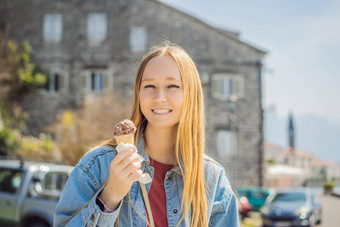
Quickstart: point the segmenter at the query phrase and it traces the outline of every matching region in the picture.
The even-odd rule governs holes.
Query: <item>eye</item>
[[[153,85],[145,85],[144,88],[155,88],[155,86]]]
[[[169,85],[168,88],[181,88],[177,85]]]

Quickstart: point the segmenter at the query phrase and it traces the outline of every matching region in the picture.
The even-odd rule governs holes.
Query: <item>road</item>
[[[322,222],[320,225],[316,225],[316,227],[339,227],[340,225],[340,197],[337,197],[329,195],[330,196],[323,196],[319,197],[319,199],[322,205]],[[253,213],[253,214],[250,218],[246,218],[244,222],[245,223],[241,223],[241,227],[258,227],[262,226],[262,224],[259,213]]]
[[[323,213],[322,217],[322,221],[321,225],[317,225],[320,227],[336,227],[340,226],[340,197],[328,196],[323,196],[319,198],[322,204]]]

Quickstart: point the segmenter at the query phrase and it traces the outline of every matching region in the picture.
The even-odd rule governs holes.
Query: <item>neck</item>
[[[176,162],[175,148],[177,131],[177,127],[173,129],[163,128],[154,128],[148,125],[145,130],[144,134],[145,142],[146,142],[145,146],[148,156],[157,161],[166,164],[170,164],[174,165]]]

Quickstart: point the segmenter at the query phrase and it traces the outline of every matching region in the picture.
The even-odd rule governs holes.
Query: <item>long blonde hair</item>
[[[173,58],[177,64],[181,76],[183,87],[183,111],[178,125],[175,151],[176,155],[177,163],[183,175],[184,184],[182,202],[183,215],[178,224],[183,221],[188,214],[191,207],[191,226],[207,226],[207,206],[204,174],[203,161],[203,155],[205,151],[205,118],[202,88],[198,72],[195,64],[185,50],[178,46],[168,42],[161,45],[153,47],[143,58],[137,73],[134,86],[134,102],[132,112],[131,119],[135,124],[137,128],[137,132],[135,135],[136,144],[139,138],[139,133],[145,129],[147,124],[147,120],[141,111],[139,96],[142,78],[146,66],[149,60],[157,56],[167,55]],[[115,145],[114,139],[108,143]]]

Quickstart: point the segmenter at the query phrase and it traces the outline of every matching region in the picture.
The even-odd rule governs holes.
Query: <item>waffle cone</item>
[[[128,134],[124,135],[114,136],[115,139],[117,143],[117,145],[123,142],[123,143],[134,144],[134,134]]]

